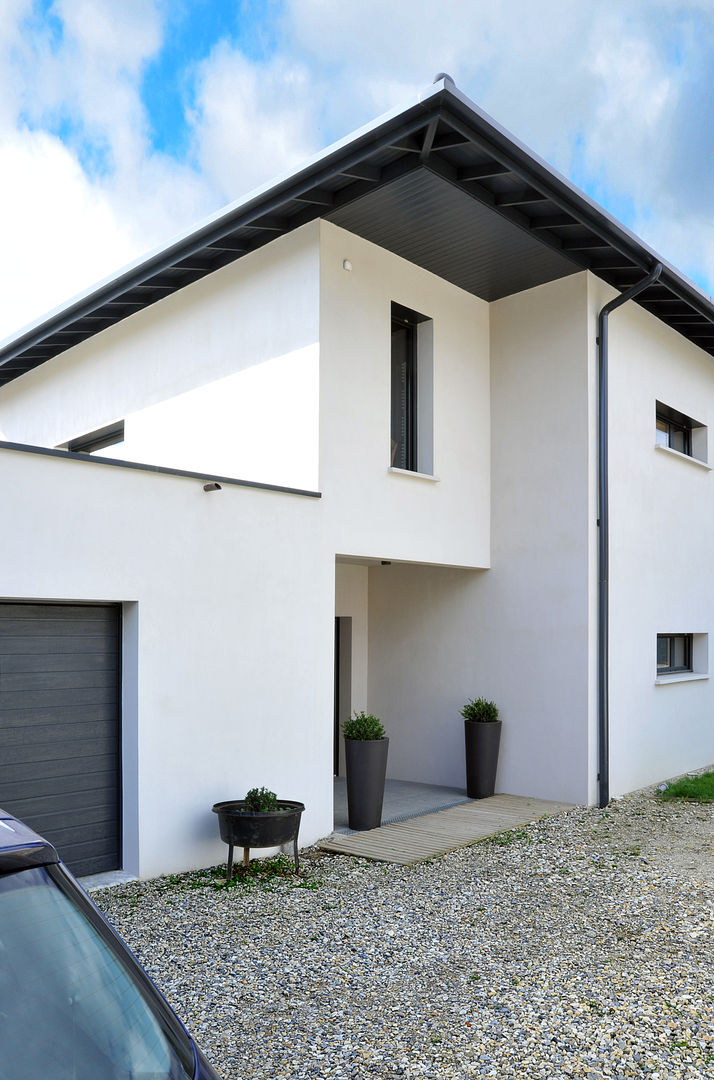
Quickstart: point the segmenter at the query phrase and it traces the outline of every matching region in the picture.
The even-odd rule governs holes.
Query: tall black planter
[[[502,724],[500,720],[492,722],[480,722],[464,720],[465,740],[467,793],[470,798],[484,798],[494,795]]]
[[[389,739],[385,737],[381,739],[366,740],[345,739],[346,770],[348,805],[348,821],[350,829],[363,830],[377,828],[381,822]]]

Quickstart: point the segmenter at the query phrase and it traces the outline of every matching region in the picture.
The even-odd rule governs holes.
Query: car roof
[[[26,825],[0,808],[0,874],[59,862],[57,853],[53,846]]]

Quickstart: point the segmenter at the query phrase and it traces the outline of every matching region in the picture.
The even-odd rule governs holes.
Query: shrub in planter
[[[468,701],[461,710],[461,715],[467,720],[480,723],[492,723],[498,721],[499,713],[498,706],[493,702],[480,697]]]
[[[229,845],[229,852],[226,876],[229,880],[232,874],[234,845],[243,846],[243,864],[248,865],[250,848],[275,847],[292,842],[296,873],[300,870],[297,844],[301,815],[305,808],[304,803],[291,800],[278,799],[275,793],[262,787],[251,789],[243,800],[229,800],[214,804],[211,810],[218,815],[221,839]]]
[[[383,724],[377,716],[360,711],[353,713],[343,725],[347,783],[348,809],[348,821],[350,829],[363,830],[379,827],[381,820],[389,740],[385,735]]]
[[[500,719],[498,706],[492,701],[480,697],[468,701],[460,711],[464,720],[467,794],[472,798],[482,798],[492,796],[495,791],[495,787],[502,723]]]

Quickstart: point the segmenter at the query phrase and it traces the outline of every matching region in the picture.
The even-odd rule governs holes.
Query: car
[[[0,809],[0,1080],[166,1080],[221,1080],[139,963],[59,858],[53,846],[20,821]]]

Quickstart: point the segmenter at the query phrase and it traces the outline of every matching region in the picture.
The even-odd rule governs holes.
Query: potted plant
[[[483,798],[494,795],[502,724],[499,718],[499,710],[496,704],[483,698],[470,699],[460,711],[464,719],[466,764],[467,793],[470,798]]]
[[[348,806],[348,821],[350,829],[365,830],[379,827],[381,821],[389,740],[385,735],[381,719],[361,711],[352,714],[343,724],[345,751]]]
[[[296,874],[299,870],[298,848],[297,844],[301,815],[305,808],[303,803],[290,800],[278,799],[274,792],[262,787],[250,789],[243,800],[226,801],[215,803],[211,810],[218,815],[221,839],[229,845],[229,851],[226,875],[227,879],[231,878],[233,867],[233,854],[235,844],[243,848],[243,864],[248,865],[250,848],[276,847],[292,841]]]

